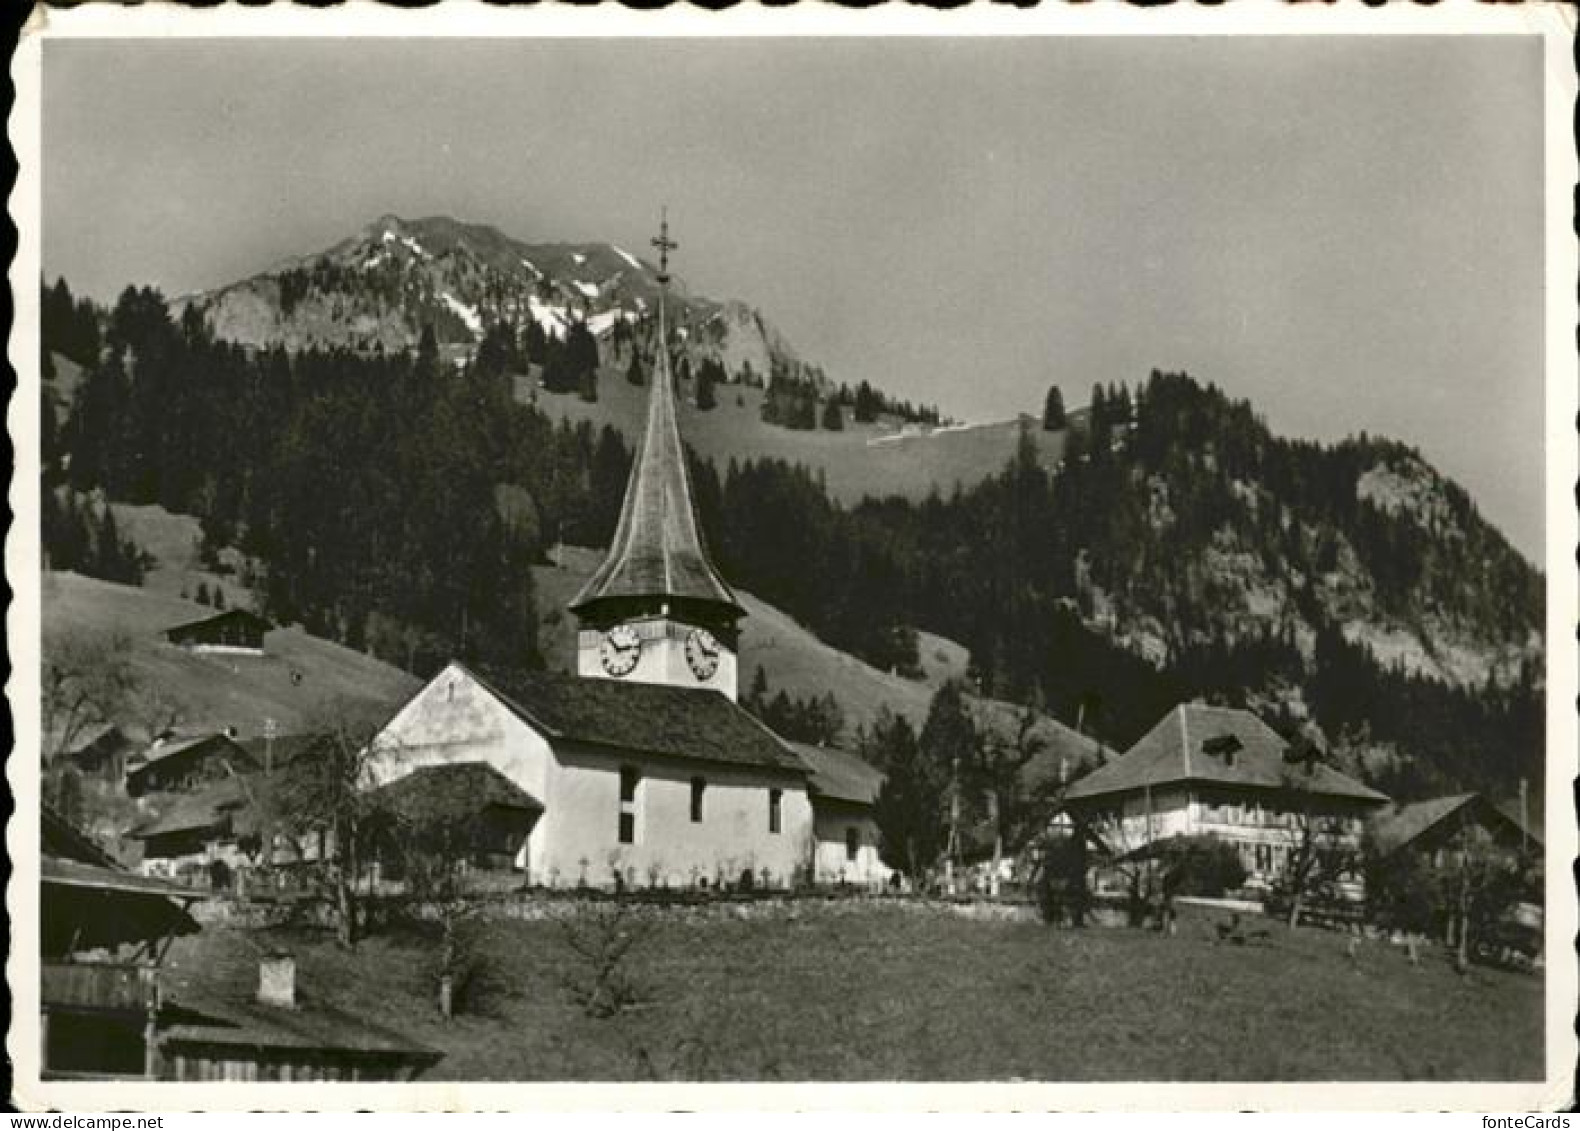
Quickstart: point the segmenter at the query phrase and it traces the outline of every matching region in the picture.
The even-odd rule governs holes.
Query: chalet
[[[176,625],[163,631],[169,643],[197,652],[251,655],[264,655],[264,637],[274,626],[253,612],[243,609],[229,609],[201,619]]]
[[[1191,703],[1175,708],[1121,756],[1078,780],[1065,794],[1066,805],[1114,853],[1125,855],[1167,837],[1211,835],[1237,846],[1253,886],[1272,883],[1304,837],[1359,849],[1366,818],[1388,802],[1385,795],[1295,749],[1250,711]]]
[[[812,875],[816,847],[813,772],[799,754],[737,704],[739,621],[746,613],[707,555],[697,521],[675,403],[675,382],[667,350],[660,349],[649,386],[645,422],[608,555],[569,606],[578,621],[576,674],[501,679],[451,663],[398,712],[369,747],[370,786],[386,786],[426,767],[486,762],[539,806],[513,857],[531,884],[697,886],[725,883],[781,886]],[[668,341],[666,291],[660,290],[657,340]],[[660,283],[667,282],[668,228],[660,237]],[[828,804],[864,805],[851,794]]]
[[[229,734],[221,731],[191,736],[162,738],[129,760],[126,772],[126,790],[131,797],[139,797],[152,792],[187,791],[238,773],[250,772],[259,768],[250,753]]]
[[[1465,793],[1415,802],[1388,805],[1373,813],[1367,827],[1378,852],[1385,857],[1401,852],[1419,852],[1441,865],[1447,852],[1454,851],[1465,835],[1500,849],[1512,857],[1530,852],[1540,853],[1542,839],[1512,816],[1479,794]]]
[[[126,873],[107,853],[47,808],[43,811],[40,902],[41,1028],[44,1079],[247,1080],[409,1080],[439,1060],[441,1054],[297,993],[294,959],[271,954],[260,962],[257,991],[236,986],[229,963],[206,964],[202,978],[173,978],[168,957],[174,940],[200,930],[188,909],[206,894],[160,879]]]
[[[880,838],[873,811],[884,775],[856,756],[840,749],[797,743],[789,744],[809,770],[808,789],[813,811],[814,878],[817,883],[882,887],[894,873],[879,858]]]
[[[215,780],[194,791],[176,795],[158,817],[129,831],[126,838],[142,843],[141,871],[146,875],[180,878],[189,883],[221,888],[229,887],[236,872],[256,859],[256,847],[245,842],[259,835],[259,814],[251,775]]]

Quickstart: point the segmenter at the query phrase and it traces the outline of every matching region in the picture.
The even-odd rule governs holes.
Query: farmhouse
[[[1270,884],[1305,838],[1358,849],[1366,818],[1388,802],[1387,797],[1333,768],[1297,753],[1274,731],[1249,711],[1191,703],[1178,706],[1121,756],[1077,781],[1066,794],[1067,804],[1113,852],[1128,853],[1170,836],[1212,835],[1237,846],[1252,884]]]
[[[249,772],[258,768],[251,755],[226,732],[213,732],[193,736],[161,738],[130,760],[126,772],[126,790],[131,797],[139,797],[151,792],[191,790],[236,773]]]
[[[274,626],[256,614],[244,609],[231,609],[197,620],[177,625],[165,630],[164,634],[170,643],[197,652],[254,655],[264,655],[264,636]]]
[[[860,819],[876,790],[849,763],[818,754],[814,766],[737,704],[739,622],[744,611],[706,553],[695,513],[675,405],[674,379],[667,350],[660,347],[650,385],[646,420],[608,556],[569,607],[579,620],[576,674],[503,679],[453,663],[426,685],[386,726],[369,749],[372,783],[385,787],[425,768],[485,763],[515,787],[520,824],[500,831],[518,839],[511,863],[532,883],[548,886],[714,886],[725,883],[782,886],[814,874],[819,779],[826,835],[842,875],[876,877],[871,822]],[[666,305],[660,292],[657,341],[668,342]],[[667,283],[667,229],[656,242],[664,256],[659,279]]]
[[[1512,856],[1530,851],[1540,852],[1542,843],[1539,837],[1480,794],[1467,793],[1384,807],[1373,814],[1368,827],[1377,850],[1385,857],[1401,852],[1416,852],[1428,857],[1437,866],[1442,866],[1446,853],[1455,851],[1464,837],[1493,846]]]
[[[117,724],[105,723],[93,727],[77,737],[64,752],[65,756],[82,774],[112,783],[119,783],[124,772],[128,754],[133,750],[134,744]]]
[[[249,855],[242,846],[243,840],[258,833],[258,816],[250,781],[243,777],[229,777],[209,783],[195,791],[178,794],[157,818],[126,833],[128,839],[142,842],[141,869],[144,875],[178,878],[189,883],[224,888],[236,871],[247,863]]]

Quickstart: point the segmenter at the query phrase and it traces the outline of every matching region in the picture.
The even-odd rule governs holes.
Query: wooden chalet
[[[1391,805],[1372,815],[1368,828],[1378,850],[1384,857],[1407,851],[1422,853],[1441,866],[1445,852],[1453,850],[1463,834],[1467,833],[1512,855],[1542,851],[1542,837],[1479,793],[1463,793],[1414,802]]]
[[[150,793],[189,791],[225,778],[259,769],[251,753],[226,732],[213,732],[193,736],[161,739],[130,759],[126,770],[125,781],[127,793],[134,798]]]
[[[171,644],[199,652],[209,652],[263,655],[265,635],[275,626],[253,612],[243,609],[230,609],[196,620],[176,625],[164,630],[164,635]]]

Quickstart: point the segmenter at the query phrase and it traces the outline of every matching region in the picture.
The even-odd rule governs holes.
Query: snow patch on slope
[[[440,297],[445,303],[466,325],[474,335],[482,334],[483,324],[482,319],[475,308],[458,300],[450,292],[442,292]]]

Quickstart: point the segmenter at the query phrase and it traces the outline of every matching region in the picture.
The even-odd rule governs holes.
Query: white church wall
[[[545,806],[549,806],[554,760],[547,741],[462,669],[454,664],[442,671],[391,720],[377,738],[368,764],[374,785],[382,785],[427,766],[479,761],[493,766]],[[532,868],[545,849],[545,820],[538,820],[516,865]]]
[[[700,877],[712,885],[736,882],[749,867],[760,882],[765,868],[774,887],[787,886],[812,859],[813,813],[803,782],[796,776],[752,768],[691,763],[559,743],[550,810],[538,826],[546,829],[543,852],[534,854],[533,881],[553,886],[612,886],[614,869],[619,869],[628,884],[643,888],[657,883],[676,888],[691,887]],[[621,766],[635,766],[642,776],[634,805],[635,837],[633,844],[619,843]],[[702,822],[690,820],[691,782],[695,776],[705,780]],[[769,831],[770,790],[781,790],[779,832]]]
[[[868,809],[838,802],[814,801],[814,825],[816,845],[815,878],[818,883],[880,887],[889,881],[892,870],[883,864],[878,851],[879,831]],[[856,844],[855,857],[851,857],[849,839],[850,830],[855,830]]]

